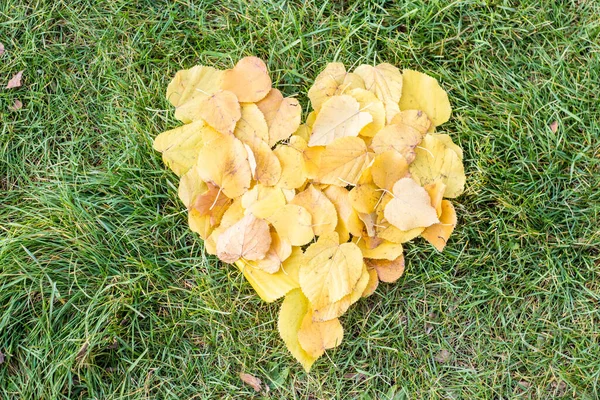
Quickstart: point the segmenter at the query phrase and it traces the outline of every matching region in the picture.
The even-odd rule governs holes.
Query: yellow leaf
[[[303,152],[304,162],[304,170],[306,175],[308,179],[316,179],[320,172],[321,166],[321,161],[322,155],[327,147],[324,146],[316,146],[312,147],[306,147]]]
[[[294,204],[303,207],[311,214],[313,231],[316,236],[318,236],[335,231],[337,224],[337,216],[335,207],[329,199],[319,190],[315,189],[313,185],[311,185],[306,189],[299,193],[291,200],[290,204]]]
[[[393,260],[364,259],[369,267],[375,269],[376,272],[380,281],[388,283],[392,283],[396,281],[403,275],[405,266],[404,261],[404,256],[400,255],[397,259]]]
[[[232,92],[226,91],[218,91],[202,100],[198,105],[191,108],[187,108],[187,104],[177,109],[176,117],[184,122],[190,122],[199,120],[203,120],[217,131],[223,134],[232,135],[237,123],[241,116],[240,106],[236,97]]]
[[[188,213],[188,223],[190,230],[198,234],[203,240],[207,240],[211,234],[214,228],[210,221],[211,217],[210,215],[202,215],[198,212],[191,208]],[[214,252],[209,252],[210,254],[214,254]]]
[[[215,226],[219,224],[223,215],[233,201],[223,194],[222,194],[220,189],[211,183],[206,184],[207,190],[204,192],[195,196],[191,204],[191,208],[198,212],[200,216],[209,215],[211,225]]]
[[[290,243],[281,239],[274,229],[271,229],[270,233],[271,237],[271,245],[264,258],[256,261],[249,261],[253,266],[270,274],[276,273],[281,268],[282,264],[292,253],[292,247]]]
[[[362,228],[362,222],[360,221],[356,212],[352,207],[349,197],[349,193],[347,189],[337,186],[330,186],[323,190],[323,192],[332,203],[336,210],[338,221],[336,228],[336,231],[339,235],[341,243],[349,241],[350,233],[354,235],[360,235]]]
[[[360,104],[352,97],[348,95],[340,95],[331,98],[325,102],[316,118],[308,145],[311,146],[327,145],[339,138],[357,136],[364,126],[373,121],[371,114],[360,110]]]
[[[326,146],[325,150],[320,157],[318,176],[318,182],[340,186],[352,185],[356,184],[363,171],[368,167],[372,160],[373,153],[369,152],[363,140],[357,137],[345,137],[337,139],[332,143]]]
[[[434,246],[440,253],[445,248],[446,244],[455,227],[457,222],[457,218],[455,210],[452,204],[447,200],[442,200],[441,207],[442,210],[440,218],[440,223],[431,226],[425,229],[421,235],[424,238]]]
[[[372,92],[384,103],[386,114],[386,119],[388,124],[399,111],[398,103],[403,92],[403,79],[402,75],[398,69],[392,65],[387,63],[382,63],[374,67],[367,65],[362,65],[356,68],[354,72],[362,77],[364,81],[366,89]]]
[[[262,300],[269,303],[274,301],[283,296],[290,291],[299,287],[297,280],[295,280],[281,269],[277,272],[273,274],[266,272],[254,267],[249,262],[240,259],[235,264]]]
[[[317,358],[312,356],[303,349],[298,338],[298,333],[302,325],[303,320],[309,309],[309,302],[299,288],[288,292],[281,306],[278,322],[278,328],[280,335],[290,352],[302,365],[307,373]]]
[[[295,189],[301,187],[306,181],[304,162],[304,155],[293,146],[285,145],[281,145],[275,148],[274,153],[280,163],[282,172],[281,173],[281,177],[277,185],[278,186],[284,189]]]
[[[256,217],[265,219],[269,218],[273,213],[286,204],[286,198],[280,187],[269,187],[258,184],[242,196],[241,201],[246,214],[253,213]]]
[[[402,178],[394,185],[393,190],[394,198],[385,206],[384,215],[389,223],[402,230],[406,231],[420,227],[427,227],[439,222],[435,209],[431,204],[431,200],[427,191],[414,180],[410,178]]]
[[[271,246],[271,237],[268,223],[264,220],[256,218],[253,214],[249,214],[223,232],[219,237],[217,241],[217,255],[222,262],[233,263],[241,258],[248,260],[262,260]]]
[[[392,119],[391,124],[402,124],[410,126],[418,130],[422,135],[426,134],[429,130],[432,124],[431,120],[428,117],[423,111],[419,110],[404,110],[399,113]]]
[[[417,130],[407,125],[401,124],[393,124],[385,127],[374,136],[370,147],[378,154],[380,154],[393,149],[403,155],[409,164],[413,161],[416,155],[415,149],[421,142],[423,135]]]
[[[402,71],[403,81],[403,89],[399,104],[400,110],[420,110],[424,111],[432,122],[433,127],[440,125],[449,120],[451,113],[451,108],[447,94],[440,86],[437,80],[423,73],[406,69]]]
[[[266,186],[274,186],[281,180],[282,174],[282,166],[277,156],[265,142],[260,142],[256,147],[252,149],[256,160],[256,166],[255,179],[263,185]]]
[[[307,116],[305,124],[309,127],[311,131],[315,121],[318,114],[318,112],[313,110]],[[307,143],[310,138],[306,139]]]
[[[375,224],[376,234],[377,238],[386,240],[395,243],[405,243],[417,237],[423,232],[425,228],[421,227],[416,228],[406,231],[401,230],[389,223],[385,217],[385,208],[387,205],[394,197],[387,193],[382,199],[376,211],[377,216]]]
[[[310,135],[312,128],[305,124],[301,124],[293,135],[293,136],[297,136],[301,138],[306,142],[310,139]]]
[[[346,73],[342,82],[338,87],[334,95],[346,94],[355,89],[365,89],[364,81],[360,76],[354,73]]]
[[[443,182],[437,181],[424,186],[424,187],[429,195],[431,200],[431,204],[436,210],[436,215],[440,218],[442,211],[442,201],[446,186]]]
[[[309,246],[304,254],[308,262],[300,271],[300,287],[309,300],[315,312],[336,302],[352,292],[362,273],[363,265],[362,255],[359,248],[352,242],[340,244],[339,237],[335,231],[319,237],[317,242]]]
[[[207,182],[211,182],[215,185],[220,187],[225,195],[230,198],[234,198],[240,196],[246,192],[250,186],[251,176],[251,172],[247,153],[242,142],[236,138],[224,135],[218,140],[214,140],[204,145],[198,154],[197,167],[200,177]]]
[[[361,297],[368,297],[374,293],[378,286],[379,280],[376,270],[373,268],[369,268],[368,270],[369,276],[369,280],[367,286],[363,292]]]
[[[197,159],[198,153],[205,143],[205,135],[204,131],[211,130],[203,121],[198,121],[191,124],[181,126],[177,128],[159,134],[155,139],[153,145],[154,149],[162,153],[163,160],[166,166],[179,176],[184,175],[195,163]]]
[[[289,138],[299,128],[301,120],[301,107],[299,103],[296,99],[288,97],[284,98],[279,90],[272,88],[268,95],[256,104],[263,114],[267,123],[269,136],[268,141],[269,146],[273,146],[278,142]]]
[[[383,102],[376,97],[375,94],[368,90],[357,88],[346,93],[358,101],[361,110],[369,113],[372,117],[372,122],[363,127],[359,134],[359,135],[367,137],[372,137],[386,125],[386,114]]]
[[[375,259],[381,259],[394,260],[398,258],[403,252],[403,248],[401,244],[399,244],[387,241],[383,241],[373,248],[369,248],[366,241],[361,238],[357,238],[355,242],[361,251],[364,258]]]
[[[294,246],[302,246],[310,242],[314,236],[312,225],[312,218],[310,213],[304,208],[300,206],[292,204],[287,204],[280,208],[267,219],[274,227],[282,240],[286,240]]]
[[[458,154],[437,137],[432,135],[426,135],[416,152],[416,158],[409,168],[412,178],[422,186],[439,181],[443,182],[446,186],[444,197],[449,198],[454,198],[463,193],[466,179],[462,162]]]
[[[435,137],[435,138],[444,143],[445,146],[453,150],[458,156],[461,161],[463,160],[463,152],[462,148],[455,144],[453,142],[451,138],[448,134],[442,134],[432,133],[431,136]]]
[[[313,309],[313,321],[321,322],[330,320],[341,316],[347,311],[349,307],[360,299],[366,288],[369,283],[370,278],[369,273],[363,262],[361,275],[352,292],[336,302],[330,304],[318,310]]]
[[[220,89],[224,72],[211,67],[198,65],[190,69],[178,71],[172,81],[168,84],[166,98],[173,106],[178,107],[187,102],[199,98],[207,97]]]
[[[244,143],[251,147],[254,152],[257,149],[259,144],[263,142],[268,144],[268,126],[264,116],[256,104],[252,103],[241,103],[241,113],[240,118],[235,127],[233,134]]]
[[[356,185],[349,193],[349,199],[353,208],[359,213],[369,214],[375,211],[376,206],[378,205],[384,192],[374,184],[369,184]]]
[[[339,87],[343,84],[346,73],[345,66],[341,63],[329,63],[326,67],[317,77],[314,83],[308,91],[308,95],[313,109],[318,112],[321,108],[322,104],[335,95]]]
[[[395,150],[389,150],[379,154],[375,157],[370,169],[371,174],[373,181],[378,187],[391,191],[395,182],[402,178],[407,176],[409,166],[405,157]]]
[[[311,357],[317,358],[323,355],[326,349],[331,349],[341,344],[343,337],[343,327],[337,318],[323,322],[314,322],[312,310],[308,310],[302,321],[298,334],[298,339],[301,346]]]
[[[363,229],[360,236],[367,237],[376,237],[376,213],[372,213],[357,213],[359,218],[363,223]]]
[[[224,71],[222,87],[224,90],[228,90],[234,93],[240,102],[258,102],[268,94],[271,89],[271,82],[266,65],[263,61],[256,57],[244,57],[236,64],[234,68]]]
[[[178,195],[180,199],[188,210],[191,206],[192,202],[196,196],[205,192],[208,190],[206,183],[201,179],[195,166],[193,166],[181,177],[178,190]]]

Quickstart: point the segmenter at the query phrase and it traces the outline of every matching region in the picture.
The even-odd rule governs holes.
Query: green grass
[[[600,390],[600,4],[597,0],[449,1],[437,0],[375,3],[341,1],[143,1],[5,0],[0,3],[0,39],[7,51],[0,59],[1,88],[16,71],[25,70],[23,88],[0,91],[0,350],[6,357],[0,368],[0,399],[176,399],[225,397],[410,399],[599,398]],[[225,68],[247,54],[266,59],[276,85],[287,95],[297,94],[306,110],[308,86],[327,62],[338,60],[350,65],[383,61],[425,72],[439,79],[449,94],[455,112],[444,128],[465,151],[467,191],[455,201],[460,222],[445,252],[439,255],[421,239],[407,245],[407,273],[396,285],[381,284],[374,296],[357,303],[343,318],[345,342],[319,360],[308,376],[287,352],[276,331],[278,304],[263,304],[237,271],[202,252],[202,243],[188,230],[185,213],[176,195],[177,177],[166,170],[150,143],[157,133],[178,125],[163,93],[175,71],[200,63]],[[270,384],[270,393],[257,395],[238,378],[239,371],[250,372]],[[443,348],[451,354],[444,364],[435,360]],[[16,98],[24,102],[23,110],[8,111]],[[548,125],[556,119],[560,128],[553,134]]]

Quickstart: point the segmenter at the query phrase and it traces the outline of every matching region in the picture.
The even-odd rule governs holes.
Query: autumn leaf
[[[376,272],[380,281],[388,283],[392,283],[396,281],[403,275],[405,266],[404,261],[404,257],[405,256],[401,255],[394,260],[378,259],[365,259],[366,264],[371,268],[375,269]]]
[[[362,77],[365,84],[365,88],[375,94],[377,98],[381,100],[385,106],[386,120],[389,123],[392,119],[400,110],[398,104],[403,92],[403,77],[398,68],[388,63],[382,63],[374,67],[362,64],[353,71],[358,75]]]
[[[294,246],[302,246],[310,242],[314,237],[311,214],[303,207],[292,204],[287,204],[280,208],[267,219],[275,228],[281,238],[289,242]]]
[[[244,57],[235,66],[235,67],[224,72],[223,77],[222,89],[230,91],[235,94],[240,102],[257,102],[263,99],[268,94],[271,89],[271,81],[265,63],[257,57]]]
[[[402,178],[394,185],[393,190],[394,198],[386,205],[384,214],[386,219],[393,225],[399,229],[406,231],[416,228],[423,227],[427,227],[439,222],[435,209],[431,204],[431,200],[427,191],[411,178]]]
[[[343,137],[326,146],[324,151],[320,155],[317,180],[322,183],[343,186],[352,185],[356,184],[360,176],[370,163],[374,154],[370,152],[362,139],[355,137]]]
[[[380,154],[390,150],[394,150],[401,154],[406,159],[409,164],[415,159],[416,155],[415,150],[422,140],[423,135],[417,130],[408,125],[400,124],[393,124],[385,127],[374,136],[370,147],[378,154]]]
[[[438,126],[449,120],[451,113],[451,108],[447,94],[439,85],[436,79],[425,74],[417,71],[406,69],[402,71],[403,81],[403,86],[402,95],[398,102],[400,110],[422,110],[429,118],[432,122],[432,127]]]
[[[315,312],[341,299],[352,292],[362,273],[363,263],[362,255],[359,248],[352,242],[339,244],[339,236],[335,231],[322,236],[315,243],[308,247],[305,253],[307,263],[305,267],[300,270],[300,286],[310,302]]]
[[[312,225],[315,236],[318,236],[329,233],[334,231],[337,225],[337,216],[335,207],[332,203],[321,191],[316,189],[312,184],[309,187],[295,196],[290,203],[300,206],[307,210],[311,214],[312,220]]]
[[[331,98],[325,102],[316,118],[308,145],[312,146],[327,145],[331,143],[336,139],[351,136],[357,136],[364,126],[372,122],[373,118],[368,112],[361,111],[359,102],[349,95],[340,95]]]
[[[451,202],[447,200],[442,200],[441,205],[440,223],[432,225],[424,230],[420,235],[434,246],[440,253],[445,248],[446,244],[455,227],[457,222],[457,218],[455,210]]]
[[[217,241],[217,255],[223,262],[233,263],[241,258],[248,260],[259,260],[264,258],[271,245],[271,238],[268,223],[264,220],[256,218],[253,214],[247,215],[220,235]]]
[[[8,83],[6,87],[6,89],[17,88],[22,86],[22,77],[24,70],[20,71],[11,78]]]
[[[343,84],[346,74],[346,70],[343,64],[339,63],[329,63],[326,67],[316,78],[313,85],[312,85],[307,94],[313,109],[318,112],[321,108],[322,104],[326,102],[330,98],[335,95],[339,87]]]
[[[264,116],[268,127],[268,144],[272,147],[278,142],[289,138],[300,127],[302,109],[297,99],[291,98],[284,98],[280,91],[276,89],[272,89],[266,97],[256,104]]]

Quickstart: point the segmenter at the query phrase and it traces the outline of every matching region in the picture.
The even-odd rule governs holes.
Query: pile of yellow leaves
[[[313,109],[301,125],[301,107],[296,99],[284,96],[273,86],[264,62],[255,57],[245,57],[229,70],[218,70],[208,66],[197,66],[177,73],[167,89],[167,97],[175,108],[175,117],[186,124],[155,137],[154,148],[162,153],[164,162],[180,177],[179,197],[188,209],[189,227],[204,240],[205,250],[224,262],[236,265],[263,300],[270,302],[284,296],[278,324],[280,334],[292,354],[308,371],[315,360],[342,341],[343,329],[339,319],[354,302],[373,293],[380,282],[395,282],[404,272],[403,244],[420,236],[442,251],[457,222],[454,206],[446,198],[455,198],[463,192],[465,181],[461,150],[447,134],[435,133],[435,128],[449,119],[451,110],[447,95],[434,79],[420,72],[399,69],[385,62],[376,66],[362,65],[349,73],[341,63],[331,63],[319,74],[308,93]]]

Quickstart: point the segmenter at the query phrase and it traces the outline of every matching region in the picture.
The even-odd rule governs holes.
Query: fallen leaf
[[[442,89],[436,79],[421,72],[406,69],[402,71],[403,81],[403,91],[399,103],[400,110],[422,110],[429,118],[432,122],[431,129],[444,123],[450,118],[451,112],[451,107],[449,102],[447,93]]]
[[[309,300],[315,312],[340,300],[352,292],[362,274],[363,262],[361,251],[353,242],[339,244],[339,236],[335,231],[322,236],[313,244],[308,247],[305,253],[307,264],[300,271],[300,286],[303,292]]]
[[[4,47],[3,43],[0,43],[0,56],[2,56],[5,51],[5,47]]]
[[[302,246],[310,242],[314,237],[311,214],[304,208],[300,206],[292,204],[287,204],[280,208],[267,219],[275,228],[280,237],[295,246]]]
[[[252,375],[246,373],[240,372],[239,375],[241,380],[245,383],[251,386],[256,392],[260,392],[262,383],[262,381],[258,378]]]
[[[311,102],[312,107],[316,112],[320,111],[322,105],[333,96],[335,95],[341,85],[343,85],[346,74],[346,69],[342,63],[329,63],[321,73],[316,78],[313,84],[307,94]],[[312,126],[308,120],[307,121],[307,125]]]
[[[224,72],[208,66],[196,66],[190,69],[181,70],[176,73],[173,79],[168,85],[166,95],[167,100],[175,107],[179,107],[184,104],[199,99],[200,101],[218,91],[221,87],[223,73]],[[190,104],[189,109],[195,106]]]
[[[219,132],[225,134],[233,135],[237,122],[241,117],[241,112],[240,105],[237,98],[234,93],[227,91],[219,91],[204,99],[199,106],[197,113],[198,117],[192,120],[203,119],[209,125]]]
[[[558,121],[554,120],[549,126],[550,129],[552,133],[556,133],[558,129]]]
[[[303,207],[311,214],[312,220],[312,225],[315,236],[323,235],[334,231],[337,225],[337,215],[335,207],[329,199],[319,190],[315,189],[314,185],[310,185],[309,187],[295,196],[290,203]]]
[[[447,200],[443,200],[441,204],[441,214],[439,218],[440,222],[431,226],[426,228],[421,234],[421,236],[434,246],[440,253],[445,248],[446,244],[455,227],[457,222],[457,218],[455,210],[451,202]]]
[[[289,97],[285,99],[279,90],[272,89],[266,97],[256,104],[264,116],[268,127],[268,144],[272,147],[278,142],[289,138],[299,128],[301,121],[301,107],[298,100]]]
[[[361,175],[371,162],[374,153],[369,152],[363,140],[357,137],[343,137],[337,139],[325,147],[325,150],[320,154],[320,158],[318,166],[317,177],[318,182],[340,186],[355,185]]]
[[[22,77],[24,70],[23,70],[21,71],[20,71],[11,78],[6,87],[6,89],[22,87]]]
[[[386,219],[393,225],[399,229],[405,231],[420,227],[427,227],[439,222],[435,208],[431,204],[431,200],[427,191],[411,178],[402,178],[394,185],[393,190],[394,198],[386,205],[384,213]]]
[[[8,108],[12,111],[16,111],[21,109],[23,105],[21,101],[17,99],[18,100],[15,100],[13,105]]]
[[[372,92],[384,103],[386,114],[386,119],[389,124],[392,119],[400,110],[398,104],[403,92],[403,76],[397,67],[387,63],[382,63],[374,67],[369,65],[361,65],[356,68],[354,72],[363,78],[366,89]]]
[[[256,218],[253,214],[249,214],[223,232],[219,237],[217,243],[217,256],[224,262],[233,263],[241,258],[248,260],[259,260],[264,258],[271,245],[271,237],[268,223],[264,220]]]
[[[5,356],[3,352],[1,350],[0,353],[0,365],[2,365],[5,361]]]
[[[404,256],[400,255],[397,259],[393,260],[377,259],[364,259],[368,267],[375,269],[376,272],[380,281],[388,283],[392,283],[396,281],[403,275],[405,267]]]
[[[303,318],[298,334],[298,339],[301,346],[311,357],[317,358],[323,355],[325,350],[333,348],[341,344],[344,331],[342,326],[337,318],[322,322],[317,322],[313,321],[313,313],[310,309]]]
[[[377,154],[381,154],[390,150],[395,150],[403,156],[409,164],[415,159],[416,155],[415,150],[422,140],[423,136],[419,131],[407,125],[401,124],[394,124],[387,126],[378,132],[373,138],[371,143],[371,147]]]
[[[435,361],[439,363],[443,364],[447,363],[450,359],[451,358],[451,354],[448,350],[444,349],[443,349],[439,351],[435,357]]]
[[[228,90],[234,93],[240,102],[257,102],[263,99],[270,92],[272,83],[265,64],[262,60],[256,57],[243,57],[235,66],[235,67],[224,72],[222,87],[224,90]]]
[[[336,139],[351,136],[357,136],[364,126],[372,122],[373,118],[369,113],[360,110],[360,104],[352,97],[348,95],[341,95],[332,97],[324,103],[319,113],[316,118],[308,145],[311,146],[327,145],[331,143]]]

